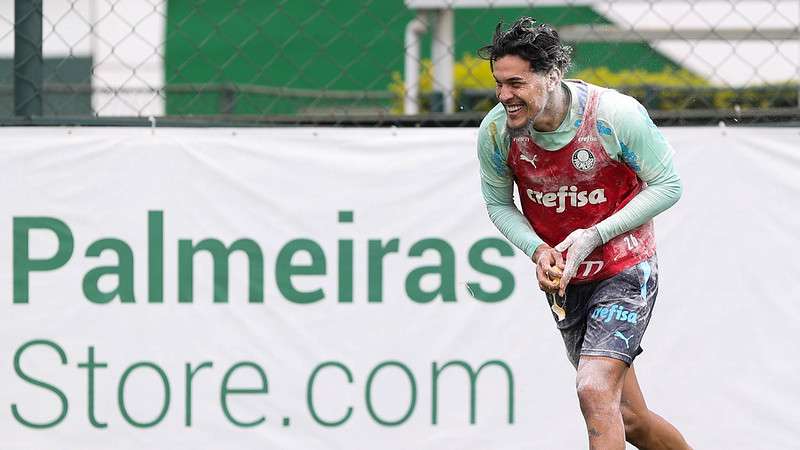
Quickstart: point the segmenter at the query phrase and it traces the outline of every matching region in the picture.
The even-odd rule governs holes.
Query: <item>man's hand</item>
[[[575,274],[581,262],[598,246],[602,244],[602,238],[594,226],[588,229],[578,229],[569,234],[565,239],[553,249],[559,253],[567,251],[567,258],[564,271],[559,286],[559,295],[564,297],[566,287],[571,279]]]
[[[541,244],[536,249],[532,257],[532,259],[536,265],[536,274],[540,289],[548,293],[556,293],[559,288],[558,277],[560,277],[565,267],[562,255],[546,244]],[[556,280],[551,279],[556,277]]]

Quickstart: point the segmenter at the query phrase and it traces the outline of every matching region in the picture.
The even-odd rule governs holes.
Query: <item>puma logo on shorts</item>
[[[655,255],[648,259],[638,263],[607,279],[568,286],[564,303],[567,314],[564,320],[556,322],[566,346],[568,356],[573,365],[577,366],[581,355],[604,356],[619,359],[629,364],[643,351],[640,344],[650,319],[657,293],[658,281],[657,259]]]

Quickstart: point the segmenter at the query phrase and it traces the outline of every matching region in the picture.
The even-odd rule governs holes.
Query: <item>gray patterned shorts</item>
[[[576,368],[581,355],[610,357],[621,360],[630,365],[636,356],[643,352],[640,344],[650,319],[658,288],[658,274],[657,259],[655,255],[650,258],[624,270],[613,277],[604,280],[568,286],[566,293],[566,318],[560,323],[554,313],[553,315],[565,343],[569,360]],[[562,304],[563,299],[557,298],[558,303]],[[553,296],[548,296],[550,304]]]

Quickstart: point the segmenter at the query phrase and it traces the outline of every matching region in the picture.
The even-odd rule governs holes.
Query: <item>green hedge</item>
[[[646,85],[630,86],[617,86],[617,90],[636,98],[649,110],[673,111],[678,110],[731,109],[738,107],[743,110],[752,109],[797,107],[800,87],[796,84],[786,84],[735,88],[699,86],[683,87]],[[479,111],[488,111],[496,102],[494,91],[485,89],[476,90],[462,90],[459,101],[464,110]]]

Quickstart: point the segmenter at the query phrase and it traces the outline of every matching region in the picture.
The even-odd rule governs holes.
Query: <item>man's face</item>
[[[498,99],[505,107],[507,114],[507,127],[513,129],[522,128],[535,121],[545,108],[549,98],[548,79],[545,75],[538,74],[531,71],[529,62],[515,55],[506,55],[493,62],[493,75],[496,81],[496,95]]]

